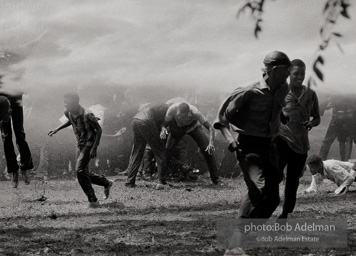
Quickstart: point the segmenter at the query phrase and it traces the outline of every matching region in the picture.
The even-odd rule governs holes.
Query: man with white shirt
[[[323,161],[319,155],[314,154],[308,157],[306,161],[306,164],[312,174],[312,181],[310,186],[304,191],[307,193],[318,192],[318,187],[323,181],[323,179],[327,179],[337,184],[338,188],[333,192],[336,194],[345,194],[349,189],[349,188],[355,180],[356,176],[355,163],[336,160],[332,159]]]

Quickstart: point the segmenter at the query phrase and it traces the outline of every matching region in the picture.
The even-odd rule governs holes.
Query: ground
[[[158,191],[154,189],[154,183],[139,180],[136,188],[125,188],[124,177],[116,177],[110,200],[101,200],[101,208],[87,208],[86,199],[76,180],[50,180],[45,183],[37,180],[26,186],[22,181],[17,189],[12,188],[9,181],[0,183],[0,255],[223,255],[225,251],[217,247],[216,224],[217,219],[236,217],[241,197],[245,190],[243,179],[223,179],[224,184],[220,186],[211,186],[207,180],[202,179],[194,183],[172,183],[171,189]],[[306,195],[301,192],[309,185],[311,176],[304,176],[301,181],[296,209],[293,218],[325,218],[346,217],[348,224],[348,248],[337,249],[333,248],[316,249],[302,248],[276,249],[246,248],[245,252],[249,255],[356,255],[356,211],[353,206],[356,199],[356,188],[352,187],[347,195],[335,196],[331,192],[337,187],[333,184],[324,184],[317,195]],[[103,198],[103,188],[95,186],[98,198]],[[271,218],[276,218],[281,211],[280,205]]]

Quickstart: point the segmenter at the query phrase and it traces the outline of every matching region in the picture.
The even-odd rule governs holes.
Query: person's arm
[[[311,114],[312,118],[313,118],[311,122],[312,122],[313,126],[314,127],[319,125],[321,121],[320,113],[319,104],[318,98],[315,92],[314,93],[314,97],[313,104],[314,102]]]
[[[203,124],[203,126],[207,128],[209,131],[209,143],[205,151],[207,151],[211,156],[215,150],[214,142],[215,140],[215,131],[212,125],[207,121],[206,120]]]
[[[166,139],[169,132],[169,128],[168,125],[173,119],[173,111],[171,107],[169,107],[165,115],[164,120],[162,123],[161,127],[160,138],[162,139]]]
[[[94,115],[94,119],[91,115],[88,115],[88,118],[90,121],[91,126],[93,127],[96,133],[95,140],[92,147],[90,152],[90,156],[91,158],[95,158],[97,155],[97,149],[100,143],[101,138],[102,134],[102,129],[95,116]]]
[[[348,189],[352,184],[355,180],[355,179],[352,175],[348,174],[345,177],[345,179],[341,185],[334,191],[335,194],[340,195],[345,194],[348,190]]]
[[[310,185],[305,191],[305,193],[314,193],[312,192],[316,193],[318,190],[318,188],[316,180],[314,175],[312,175],[312,181]]]
[[[315,92],[313,92],[312,106],[311,115],[312,119],[311,121],[307,121],[303,123],[305,127],[309,131],[314,127],[319,125],[321,121],[320,113],[319,104],[317,96]]]
[[[333,105],[332,99],[329,95],[327,99],[327,100],[322,101],[320,104],[320,115],[323,116],[325,111],[335,107]]]
[[[355,172],[352,168],[354,167],[354,164],[349,162],[335,161],[335,164],[334,164],[332,169],[335,182],[338,186],[338,187],[334,192],[335,194],[340,195],[345,194],[348,190],[348,189],[355,180]]]
[[[53,130],[50,130],[48,133],[49,136],[53,136],[55,134],[59,131],[70,126],[71,124],[71,123],[68,119],[68,121],[60,126]]]
[[[238,144],[230,129],[231,129],[229,118],[232,114],[238,111],[248,100],[248,95],[238,87],[229,97],[227,97],[224,101],[219,107],[217,117],[214,122],[213,125],[214,128],[220,130],[220,131],[225,139],[229,144],[228,149],[233,152],[238,150]]]

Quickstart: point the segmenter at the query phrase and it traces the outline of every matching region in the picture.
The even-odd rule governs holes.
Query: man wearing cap
[[[280,201],[279,196],[279,186],[282,176],[279,172],[275,162],[275,157],[271,141],[273,136],[277,134],[281,121],[286,121],[281,111],[284,103],[284,100],[289,90],[286,81],[289,75],[289,70],[291,63],[288,57],[285,53],[278,51],[274,51],[266,55],[264,61],[263,76],[258,80],[236,89],[221,105],[218,111],[218,116],[214,123],[214,128],[220,130],[229,144],[229,150],[235,152],[241,168],[243,172],[248,191],[242,200],[239,211],[238,220],[242,221],[242,218],[254,218],[265,219],[269,218],[277,207]],[[244,253],[241,247],[241,233],[238,227],[231,238],[228,244],[228,248],[225,255],[243,255]],[[231,132],[231,127],[239,133],[237,141]]]

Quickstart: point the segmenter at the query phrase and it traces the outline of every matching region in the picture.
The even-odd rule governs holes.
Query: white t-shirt
[[[309,193],[318,191],[318,187],[322,182],[324,178],[332,181],[338,185],[338,187],[335,191],[335,194],[339,194],[341,192],[345,193],[354,181],[356,177],[355,167],[355,163],[347,162],[332,159],[323,161],[324,169],[324,177],[320,174],[313,175],[311,185],[307,188],[305,192]]]

